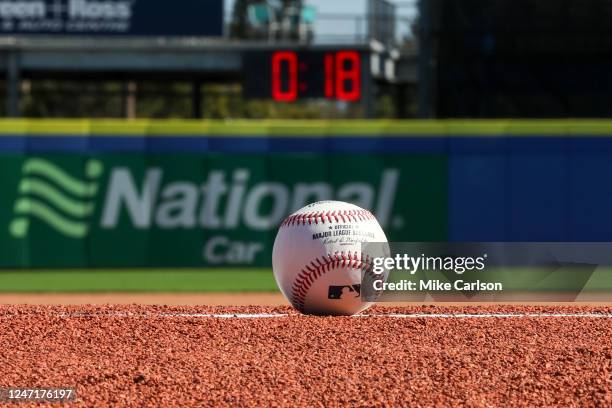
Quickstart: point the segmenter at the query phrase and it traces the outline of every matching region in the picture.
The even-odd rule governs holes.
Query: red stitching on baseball
[[[370,220],[375,219],[374,215],[369,211],[360,209],[358,210],[344,210],[329,212],[314,212],[295,214],[288,217],[282,222],[281,226],[288,226],[312,224],[339,222],[339,218],[344,222]]]
[[[307,264],[298,275],[292,286],[292,302],[299,311],[304,311],[304,304],[306,296],[314,281],[327,272],[338,267],[340,264],[343,268],[347,266],[357,270],[361,270],[366,273],[371,273],[373,266],[372,259],[366,254],[355,252],[347,255],[343,252],[337,252],[320,258],[316,258],[310,263],[316,268],[309,268]]]

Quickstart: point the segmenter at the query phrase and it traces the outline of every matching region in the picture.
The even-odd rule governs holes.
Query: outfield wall
[[[279,223],[287,214],[308,202],[330,198],[351,201],[375,211],[391,240],[406,241],[612,241],[612,122],[602,121],[376,121],[206,122],[164,121],[15,121],[0,121],[0,172],[4,186],[0,201],[0,267],[269,266],[272,243]]]

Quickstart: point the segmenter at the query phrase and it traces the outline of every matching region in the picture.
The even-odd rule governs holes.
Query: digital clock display
[[[323,98],[335,100],[352,102],[361,100],[362,55],[359,51],[348,50],[320,51],[316,50],[304,51],[255,51],[245,53],[243,63],[245,78],[243,87],[245,98],[269,98],[281,102],[291,102],[304,98]]]

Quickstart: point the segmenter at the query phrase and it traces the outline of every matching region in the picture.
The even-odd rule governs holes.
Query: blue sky
[[[356,37],[356,35],[365,33],[365,26],[363,22],[366,12],[366,0],[307,0],[307,3],[315,6],[320,17],[315,28],[315,32],[323,36],[327,37],[328,41],[334,39],[338,42],[350,41]],[[416,0],[392,0],[393,3],[400,3],[401,7],[398,8],[398,15],[407,19],[413,19],[416,14]],[[408,31],[407,24],[400,22],[398,26],[399,35],[406,35]],[[226,15],[230,15],[234,0],[225,0]],[[339,19],[326,17],[325,14],[343,14],[347,16]]]

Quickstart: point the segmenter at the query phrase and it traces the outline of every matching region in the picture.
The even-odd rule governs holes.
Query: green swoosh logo
[[[65,190],[81,198],[92,198],[97,192],[97,183],[90,183],[76,179],[54,164],[46,160],[35,158],[27,161],[23,167],[23,175],[37,175],[45,177],[56,183]],[[96,161],[91,161],[87,167],[88,176],[99,176],[96,166],[91,163],[98,163],[97,166],[102,166]],[[92,172],[91,168],[95,168]]]
[[[29,194],[38,196],[44,199],[69,215],[76,217],[84,217],[92,214],[94,208],[92,204],[74,200],[68,197],[47,182],[33,179],[25,179],[21,181],[19,188],[19,192],[23,194]]]
[[[33,216],[38,218],[44,221],[52,227],[63,234],[73,238],[83,238],[87,233],[88,229],[86,223],[72,221],[61,215],[52,208],[42,202],[35,199],[22,198],[17,201],[15,207],[15,211],[17,214]],[[23,223],[19,218],[12,222],[11,229],[13,233],[19,227],[15,227],[15,221],[18,225]]]
[[[85,168],[85,175],[90,180],[79,180],[48,160],[33,157],[25,162],[22,169],[24,177],[20,183],[18,189],[19,196],[14,207],[15,217],[9,226],[9,231],[14,238],[22,238],[27,235],[32,217],[36,218],[63,235],[73,238],[84,238],[88,232],[88,223],[86,218],[92,215],[94,211],[94,205],[91,201],[96,195],[98,191],[98,183],[92,180],[101,176],[103,167],[100,161],[92,159],[87,162]]]

